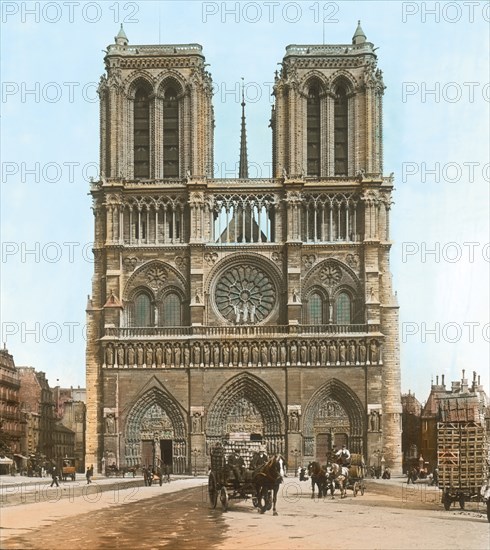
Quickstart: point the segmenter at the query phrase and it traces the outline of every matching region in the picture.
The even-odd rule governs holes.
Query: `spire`
[[[128,39],[125,32],[123,28],[123,24],[121,23],[120,29],[116,37],[115,38],[115,44],[120,45],[124,46],[128,45]]]
[[[242,104],[241,102],[242,110],[241,127],[240,150],[239,173],[239,179],[248,179],[248,163],[247,148],[246,129],[245,108],[244,89],[243,76],[242,78]]]
[[[359,19],[358,24],[355,33],[351,42],[355,45],[365,43],[367,38],[361,26],[361,22]]]

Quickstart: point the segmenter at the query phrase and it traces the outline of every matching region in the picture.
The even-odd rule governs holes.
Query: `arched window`
[[[168,87],[165,92],[163,106],[163,129],[164,151],[163,173],[164,177],[172,178],[179,177],[179,106],[176,89],[172,87]]]
[[[148,93],[145,89],[140,88],[136,91],[134,103],[134,177],[146,179],[150,177],[150,126],[149,121],[150,103]]]
[[[337,92],[334,107],[334,139],[335,161],[335,175],[347,175],[348,171],[348,101],[346,89],[342,86],[337,89]]]
[[[316,86],[313,86],[309,89],[307,101],[307,175],[320,177],[320,100],[319,91]]]
[[[152,317],[151,310],[151,301],[149,297],[146,293],[142,292],[136,296],[134,303],[134,313],[133,326],[140,327],[147,327],[151,326],[151,321]]]
[[[320,325],[324,323],[324,305],[322,297],[319,293],[315,292],[310,295],[308,302],[308,323],[314,325]]]
[[[181,301],[179,297],[176,293],[170,293],[165,296],[163,307],[163,326],[181,326]]]
[[[341,292],[338,296],[336,302],[336,324],[351,324],[351,299],[349,295],[345,292]]]

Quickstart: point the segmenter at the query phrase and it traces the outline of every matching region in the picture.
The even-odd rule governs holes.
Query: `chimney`
[[[439,377],[440,376],[436,375],[436,385],[439,385]]]
[[[443,373],[441,377],[442,381],[442,387],[443,385],[445,390],[445,376]]]

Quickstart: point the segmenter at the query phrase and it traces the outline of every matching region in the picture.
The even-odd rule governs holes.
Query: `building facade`
[[[23,416],[20,409],[20,400],[19,396],[20,384],[19,376],[15,366],[13,357],[5,347],[0,350],[0,457],[2,460],[0,463],[0,473],[7,473],[13,468],[14,462],[18,464],[24,450],[22,447],[22,436],[25,424]]]
[[[243,116],[239,179],[213,178],[213,113],[211,76],[207,71],[201,45],[130,45],[122,28],[105,57],[106,72],[99,83],[101,179],[91,184],[95,220],[93,285],[87,308],[87,464],[129,466],[162,460],[178,472],[206,469],[211,446],[224,440],[248,448],[263,441],[270,452],[281,452],[287,459],[324,460],[327,450],[343,443],[367,457],[377,449],[391,468],[401,469],[401,422],[398,305],[391,283],[389,222],[393,177],[383,177],[382,122],[383,81],[374,49],[359,25],[350,45],[288,46],[274,85],[275,104],[272,112],[273,178],[249,180],[246,169],[245,122]]]

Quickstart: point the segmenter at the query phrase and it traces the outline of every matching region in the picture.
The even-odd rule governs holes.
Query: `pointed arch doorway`
[[[126,426],[125,449],[125,461],[127,466],[148,466],[153,468],[168,465],[173,473],[182,474],[187,472],[187,451],[186,426],[183,413],[178,405],[169,394],[158,388],[152,388],[143,394],[130,411]]]

